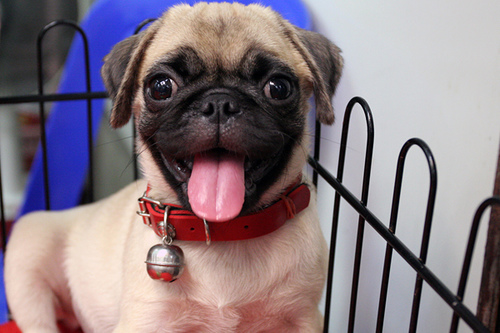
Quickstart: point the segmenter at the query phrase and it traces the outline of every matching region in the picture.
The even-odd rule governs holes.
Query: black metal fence
[[[450,332],[456,332],[461,319],[476,332],[492,332],[491,327],[487,328],[470,309],[462,303],[479,223],[484,212],[489,206],[500,205],[500,197],[492,197],[485,200],[479,208],[473,221],[457,292],[452,292],[426,265],[429,240],[436,195],[437,175],[434,158],[430,149],[425,142],[417,138],[408,140],[401,150],[398,161],[390,220],[385,224],[367,208],[373,154],[374,136],[373,117],[367,102],[359,97],[354,97],[347,106],[344,119],[337,172],[337,176],[333,176],[319,163],[320,149],[321,126],[316,122],[314,154],[308,160],[313,169],[313,183],[318,184],[318,177],[322,177],[336,192],[334,199],[328,277],[327,281],[324,332],[329,332],[334,266],[339,220],[340,203],[343,199],[359,214],[356,239],[348,322],[348,332],[354,332],[357,304],[360,297],[358,290],[361,266],[361,260],[366,227],[372,227],[387,244],[386,248],[382,279],[379,283],[380,288],[376,332],[383,332],[390,273],[393,254],[399,255],[415,271],[415,286],[408,332],[416,332],[417,328],[423,283],[431,287],[453,311],[453,315],[450,319]],[[88,139],[89,153],[88,200],[92,200],[93,187],[92,150],[92,99],[107,98],[106,92],[93,92],[90,87],[88,61],[88,46],[84,32],[77,24],[66,21],[59,21],[48,24],[40,34],[37,41],[38,55],[38,95],[0,97],[0,105],[22,103],[39,103],[41,142],[44,167],[44,184],[48,184],[47,158],[45,123],[46,114],[44,105],[48,102],[74,100],[87,100]],[[43,39],[47,31],[57,26],[70,26],[83,37],[86,69],[86,91],[62,94],[44,94],[43,81],[42,73],[43,59],[41,50]],[[401,189],[406,157],[409,149],[421,149],[426,158],[430,175],[430,183],[420,253],[416,256],[396,235]],[[367,127],[367,137],[361,199],[352,194],[342,183],[344,171],[351,113],[355,105],[360,105],[364,113]],[[7,237],[6,219],[4,212],[4,195],[2,189],[2,171],[0,166],[0,201],[2,244],[4,251]],[[50,210],[50,187],[45,185],[46,208]],[[0,151],[0,159],[9,157],[2,156]],[[500,330],[497,326],[496,333]]]

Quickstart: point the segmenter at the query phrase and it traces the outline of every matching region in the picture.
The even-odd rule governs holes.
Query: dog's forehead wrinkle
[[[183,46],[166,53],[150,66],[147,74],[151,76],[163,71],[167,68],[174,70],[178,74],[182,76],[189,76],[187,75],[195,76],[205,71],[205,66],[202,60],[194,49],[187,46]]]
[[[237,4],[231,5],[227,3],[218,4],[196,5],[190,8],[193,20],[190,21],[195,31],[199,31],[203,35],[210,35],[217,36],[222,40],[229,39],[235,36],[249,35],[249,27],[258,24],[273,24],[272,20],[264,14],[263,7],[258,6],[259,10],[255,11],[255,6],[245,6]]]
[[[195,49],[203,50],[203,53],[207,54],[226,50],[229,58],[233,55],[244,52],[246,46],[257,42],[272,46],[278,51],[286,51],[282,50],[286,45],[282,26],[276,22],[277,15],[270,9],[255,5],[245,6],[237,4],[232,5],[227,3],[217,4],[198,4],[192,7],[188,6],[178,6],[169,11],[164,19],[165,25],[162,29],[163,40],[178,46],[182,43],[188,41],[201,47]],[[176,32],[175,36],[170,34],[174,27]]]
[[[296,74],[293,67],[281,60],[274,52],[267,51],[257,48],[249,51],[249,54],[244,58],[243,58],[239,67],[239,71],[245,76],[254,80],[258,81],[265,78],[270,74],[278,74],[287,75],[295,78]]]
[[[252,45],[246,49],[240,59],[229,52],[223,50],[219,50],[219,54],[203,58],[191,47],[182,47],[165,55],[165,57],[153,66],[150,72],[154,73],[161,70],[162,66],[169,66],[181,75],[196,75],[204,73],[209,77],[216,79],[221,78],[240,78],[253,79],[257,81],[261,79],[267,74],[272,71],[281,72],[295,77],[293,68],[280,59],[274,52],[266,50],[262,47]]]

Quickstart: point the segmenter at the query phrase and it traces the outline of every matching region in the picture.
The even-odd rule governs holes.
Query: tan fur
[[[215,242],[208,246],[203,242],[174,241],[184,250],[186,267],[183,277],[171,284],[150,279],[146,272],[144,261],[149,248],[161,241],[137,214],[137,200],[150,183],[152,188],[151,196],[162,201],[176,202],[176,195],[167,183],[146,146],[139,137],[137,147],[145,180],[140,180],[102,201],[61,212],[45,212],[29,214],[16,223],[6,254],[5,278],[8,301],[14,318],[24,333],[57,332],[56,321],[60,320],[69,327],[81,326],[84,332],[108,333],[142,332],[321,332],[322,320],[318,305],[323,289],[327,259],[327,247],[319,226],[313,190],[310,206],[275,232],[255,239],[235,242]],[[133,112],[138,120],[145,106],[142,94],[142,79],[149,68],[170,51],[187,44],[197,50],[207,65],[214,59],[223,59],[224,67],[238,66],[239,60],[251,47],[259,47],[271,52],[296,71],[303,97],[300,103],[305,118],[308,111],[307,99],[314,90],[319,118],[326,123],[334,121],[330,99],[339,77],[326,82],[317,62],[319,58],[308,50],[307,45],[301,41],[307,34],[296,29],[270,9],[255,5],[199,4],[192,7],[181,5],[173,8],[141,35],[122,42],[116,48],[131,48],[130,59],[119,59],[125,73],[113,71],[109,55],[103,69],[105,82],[115,102],[111,123],[115,127],[123,126]],[[305,134],[285,170],[261,199],[260,205],[271,203],[297,178],[306,162],[309,143]],[[331,61],[340,71],[342,64],[337,53]],[[124,75],[118,85],[112,78]]]

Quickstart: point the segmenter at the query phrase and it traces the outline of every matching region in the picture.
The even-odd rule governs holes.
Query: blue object
[[[3,252],[0,251],[0,268],[1,272],[0,277],[0,286],[2,286],[0,289],[0,324],[5,322],[8,321],[8,311],[5,294],[5,291],[3,287],[4,286],[3,271]]]

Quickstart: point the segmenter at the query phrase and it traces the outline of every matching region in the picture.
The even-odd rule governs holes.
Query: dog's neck
[[[233,241],[250,239],[266,235],[280,228],[287,221],[303,210],[309,205],[310,197],[310,191],[308,186],[298,181],[288,188],[275,203],[256,213],[238,217],[232,220],[223,222],[211,222],[200,218],[179,205],[163,203],[148,197],[149,188],[139,200],[140,211],[136,212],[143,218],[144,223],[152,228],[159,237],[169,236],[176,240],[189,241],[204,241],[208,244],[212,241]]]

